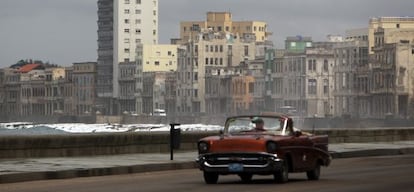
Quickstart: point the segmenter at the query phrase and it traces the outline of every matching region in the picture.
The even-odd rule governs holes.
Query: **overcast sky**
[[[277,47],[283,47],[283,42],[286,37],[299,35],[312,37],[314,41],[323,41],[329,33],[343,35],[349,29],[368,27],[369,18],[381,16],[414,16],[414,0],[408,0],[278,0],[159,0],[159,44],[168,44],[170,38],[175,38],[179,36],[179,21],[205,20],[207,11],[231,11],[234,21],[247,20],[255,20],[267,22],[269,31],[273,32],[271,39]],[[0,0],[0,67],[7,67],[21,59],[31,59],[47,61],[61,65],[68,66],[75,62],[96,61],[97,57],[97,0]]]

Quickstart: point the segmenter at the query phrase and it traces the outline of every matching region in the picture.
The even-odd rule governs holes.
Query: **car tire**
[[[308,171],[306,172],[308,180],[319,180],[320,174],[320,165],[321,164],[317,163],[314,169],[310,171]]]
[[[288,160],[284,160],[282,166],[280,170],[274,174],[274,178],[277,183],[284,183],[288,182],[289,165],[287,161]]]
[[[219,175],[216,173],[212,172],[208,172],[204,171],[203,176],[204,176],[204,180],[206,184],[216,184],[218,180]]]
[[[241,179],[243,183],[247,183],[251,182],[253,175],[248,173],[242,173],[244,174],[239,174],[239,176]]]

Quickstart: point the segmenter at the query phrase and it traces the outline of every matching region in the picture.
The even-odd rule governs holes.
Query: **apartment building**
[[[371,60],[372,68],[372,83],[371,87],[372,103],[372,116],[378,118],[383,118],[389,116],[404,118],[412,118],[414,110],[413,85],[412,81],[413,81],[412,73],[414,73],[413,59],[414,51],[414,29],[394,29],[378,27],[375,31],[374,36],[374,40],[373,55]]]
[[[100,110],[95,106],[96,96],[95,92],[96,86],[96,62],[82,62],[80,63],[73,63],[72,81],[73,87],[72,85],[74,95],[72,103],[73,105],[73,111],[71,114],[79,116],[87,116],[92,115]]]
[[[177,112],[183,113],[194,114],[207,113],[205,94],[206,96],[206,80],[213,76],[225,76],[240,73],[239,71],[230,70],[231,68],[239,65],[242,61],[249,60],[253,60],[255,57],[255,42],[254,38],[248,39],[242,39],[236,38],[233,34],[222,32],[216,32],[210,29],[204,29],[196,37],[196,38],[180,47],[177,71]]]
[[[347,40],[334,46],[334,66],[333,70],[334,80],[334,90],[333,94],[334,98],[334,116],[368,117],[370,113],[369,109],[370,105],[370,99],[367,88],[369,85],[370,77],[368,65],[368,41],[366,39],[367,34],[361,31],[360,38],[346,38]]]
[[[312,47],[306,48],[305,54],[307,63],[305,76],[306,76],[306,86],[305,88],[307,91],[305,95],[306,101],[305,107],[306,109],[306,115],[304,116],[310,117],[314,116],[321,117],[333,116],[334,106],[333,102],[334,76],[333,72],[334,64],[334,56],[333,47],[341,41],[340,39],[338,42],[314,42]]]
[[[143,0],[98,0],[98,48],[97,71],[97,86],[96,90],[98,99],[98,105],[102,106],[102,114],[119,114],[123,110],[119,103],[120,91],[119,79],[121,74],[122,64],[129,65],[135,64],[137,48],[139,44],[158,44],[158,0],[145,1]]]
[[[213,31],[220,32],[225,32],[233,34],[237,38],[255,38],[255,41],[259,42],[263,42],[269,39],[271,32],[267,32],[267,23],[260,21],[233,21],[231,12],[207,12],[207,17],[205,21],[184,21],[180,23],[180,37],[182,42],[186,42],[190,39],[195,39],[199,32],[203,29],[209,29]]]
[[[374,54],[373,50],[372,50],[375,45],[375,34],[374,34],[378,28],[389,29],[410,29],[414,28],[414,17],[374,17],[369,20],[368,38],[369,44],[369,54]]]
[[[151,113],[155,109],[160,109],[155,107],[159,107],[158,103],[164,107],[165,107],[164,101],[161,103],[158,101],[148,103],[145,98],[146,97],[155,95],[152,89],[147,89],[143,86],[148,86],[148,83],[159,83],[158,77],[164,80],[162,87],[165,88],[165,76],[157,75],[154,76],[155,79],[151,81],[146,81],[146,73],[155,72],[169,72],[171,73],[177,70],[178,50],[178,45],[160,45],[141,44],[137,46],[137,51],[136,64],[134,65],[136,68],[134,76],[134,89],[129,89],[129,92],[134,94],[133,97],[128,97],[134,100],[134,104],[130,103],[129,106],[133,106],[136,113],[140,114],[142,113],[147,114]],[[153,84],[149,86],[157,86],[159,85]]]

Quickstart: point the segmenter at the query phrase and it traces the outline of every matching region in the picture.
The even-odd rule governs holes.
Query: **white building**
[[[98,104],[100,108],[104,108],[107,114],[114,114],[120,112],[117,108],[117,100],[119,96],[119,86],[118,79],[120,75],[119,65],[135,63],[136,53],[136,48],[138,44],[158,44],[158,0],[98,0],[98,43],[97,82],[97,88]]]

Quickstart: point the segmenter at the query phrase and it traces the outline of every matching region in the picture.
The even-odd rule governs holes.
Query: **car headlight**
[[[278,147],[276,143],[272,141],[268,141],[270,142],[267,142],[266,147],[267,152],[270,153],[275,153]]]
[[[198,150],[200,154],[205,153],[207,153],[209,150],[209,144],[206,142],[202,141],[198,143]]]

